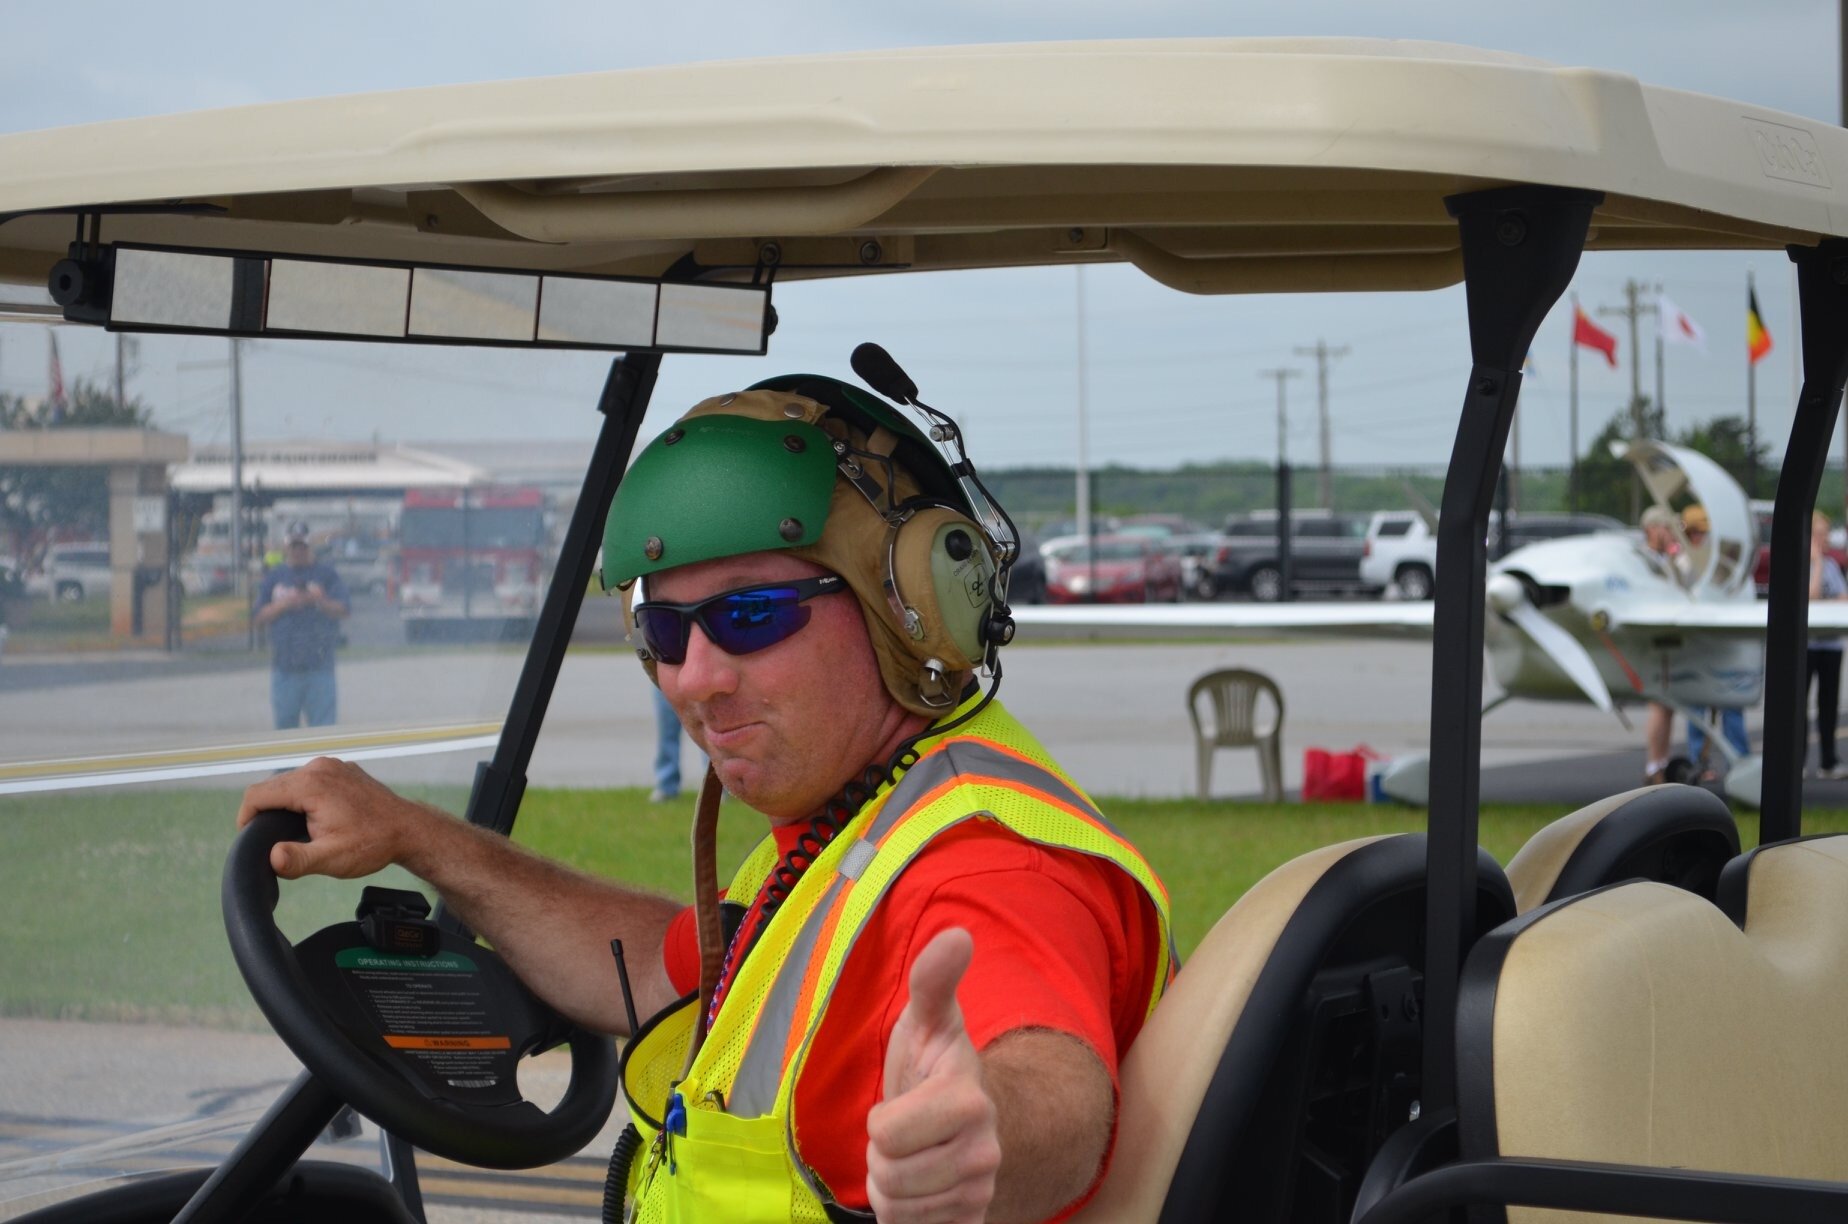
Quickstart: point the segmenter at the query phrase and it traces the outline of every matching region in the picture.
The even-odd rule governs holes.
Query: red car
[[[1046,597],[1048,603],[1133,602],[1177,602],[1182,594],[1182,572],[1179,558],[1162,541],[1143,536],[1111,535],[1094,537],[1088,552],[1082,543],[1073,544],[1047,560]]]

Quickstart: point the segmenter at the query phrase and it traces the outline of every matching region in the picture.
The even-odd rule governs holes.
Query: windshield
[[[136,339],[121,404],[109,381],[76,374],[109,367],[113,337],[58,328],[70,410],[23,417],[29,429],[95,423],[147,431],[174,459],[144,474],[130,514],[112,514],[108,470],[0,467],[6,519],[0,549],[69,582],[3,598],[0,640],[0,1117],[0,1219],[74,1186],[133,1171],[217,1163],[300,1069],[255,1008],[226,949],[218,882],[243,787],[319,753],[349,757],[406,794],[460,814],[506,716],[598,427],[605,356],[487,354],[304,342],[245,345],[240,353],[244,496],[231,496],[232,366],[224,340],[149,336]],[[284,885],[278,923],[292,940],[352,916],[360,885],[318,878]],[[464,478],[527,504],[407,509],[406,497],[435,473]],[[494,370],[497,384],[539,386],[511,413],[485,398],[443,415],[414,406],[450,403],[472,361]],[[579,635],[623,663],[618,600],[588,600]],[[322,1141],[313,1156],[379,1166],[376,1131],[356,1123],[350,1136]],[[634,727],[602,719],[602,728],[648,743],[653,720],[639,690],[625,695]],[[263,610],[315,587],[344,614]],[[0,329],[6,352],[46,347],[45,328],[12,323]],[[428,579],[406,567],[414,548],[445,550]],[[433,1203],[483,1198],[427,1179]],[[425,888],[398,870],[367,883]],[[311,550],[299,565],[290,541],[304,533]],[[561,723],[570,724],[572,698],[560,696]]]

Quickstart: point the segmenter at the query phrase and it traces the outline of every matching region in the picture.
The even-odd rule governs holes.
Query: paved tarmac
[[[1005,652],[1002,699],[1093,792],[1106,795],[1182,796],[1195,790],[1194,748],[1184,697],[1192,679],[1219,666],[1250,666],[1275,678],[1285,696],[1284,761],[1287,790],[1300,788],[1303,749],[1368,747],[1387,756],[1427,750],[1431,647],[1427,642],[1318,640],[1211,643],[1020,643]],[[0,656],[0,763],[240,742],[271,736],[266,655],[222,648],[170,656]],[[577,638],[589,647],[568,654],[529,773],[534,786],[649,786],[654,730],[646,678],[620,639],[613,600],[588,601]],[[386,608],[366,609],[365,633],[340,657],[340,731],[503,719],[521,664],[519,647],[489,643],[407,646]],[[1483,800],[1559,804],[1563,811],[1641,783],[1641,733],[1584,704],[1513,702],[1493,712],[1483,723]],[[1252,797],[1261,790],[1255,752],[1226,750],[1214,758],[1212,794]],[[379,765],[393,781],[469,781],[474,759],[452,755]],[[1816,802],[1848,803],[1848,784],[1812,784]],[[699,761],[689,742],[683,753],[690,773]]]

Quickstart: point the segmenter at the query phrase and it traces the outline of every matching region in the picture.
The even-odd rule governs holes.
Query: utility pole
[[[1092,521],[1090,475],[1088,467],[1085,281],[1085,269],[1083,263],[1075,266],[1076,278],[1076,343],[1077,385],[1076,405],[1077,417],[1077,463],[1075,497],[1078,535],[1082,538],[1084,553],[1089,560],[1088,569],[1095,590],[1095,560],[1092,547]]]
[[[119,410],[126,404],[125,391],[125,349],[126,333],[118,332],[115,337],[114,386],[114,396]]]
[[[242,475],[243,461],[241,374],[242,339],[233,337],[231,341],[230,371],[231,377],[230,428],[231,456],[231,501],[232,513],[231,536],[234,559],[234,588],[239,597],[248,600],[248,567],[245,559],[243,534],[244,522],[243,483]]]
[[[1348,346],[1331,347],[1321,338],[1313,347],[1299,346],[1293,350],[1297,356],[1315,356],[1317,363],[1317,383],[1320,462],[1319,485],[1319,496],[1323,508],[1332,509],[1331,436],[1328,410],[1327,379],[1329,361],[1346,355],[1349,351]]]
[[[1629,328],[1632,382],[1632,394],[1630,406],[1632,422],[1632,441],[1641,440],[1645,435],[1645,400],[1641,393],[1641,373],[1639,337],[1639,321],[1643,316],[1657,314],[1657,307],[1653,301],[1643,300],[1647,287],[1632,279],[1626,279],[1624,289],[1627,303],[1621,307],[1599,307],[1596,312],[1601,316],[1617,316],[1627,319]],[[1631,484],[1631,522],[1636,521],[1641,511],[1641,483],[1639,475]]]
[[[1301,376],[1301,370],[1285,368],[1276,368],[1259,371],[1260,376],[1274,379],[1276,383],[1277,399],[1277,463],[1280,468],[1287,463],[1287,411],[1286,388],[1287,379]]]
[[[1287,459],[1287,413],[1286,388],[1288,379],[1300,376],[1301,371],[1286,367],[1259,371],[1260,376],[1274,378],[1277,388],[1277,516],[1276,520],[1278,560],[1281,577],[1281,598],[1288,602],[1293,596],[1293,534],[1291,526],[1292,478]]]

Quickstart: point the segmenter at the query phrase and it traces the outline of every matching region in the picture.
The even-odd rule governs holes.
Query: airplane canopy
[[[1710,590],[1724,597],[1736,596],[1751,582],[1758,549],[1758,531],[1744,490],[1717,462],[1698,452],[1652,440],[1611,444],[1613,453],[1633,464],[1656,503],[1678,514],[1688,505],[1698,503],[1707,511],[1710,532],[1702,547],[1692,548],[1682,528],[1675,529],[1682,548],[1687,549],[1693,565],[1680,574],[1685,586],[1692,590]]]
[[[1848,233],[1848,133],[1827,123],[1641,83],[1627,76],[1436,43],[1349,39],[1205,39],[919,49],[646,69],[301,101],[0,136],[0,282],[39,287],[76,232],[73,209],[153,208],[104,216],[102,241],[608,274],[746,279],[759,264],[777,264],[780,280],[912,269],[1128,261],[1168,286],[1200,293],[1434,288],[1461,280],[1459,240],[1445,197],[1516,182],[1601,190],[1587,249],[1770,248]]]

